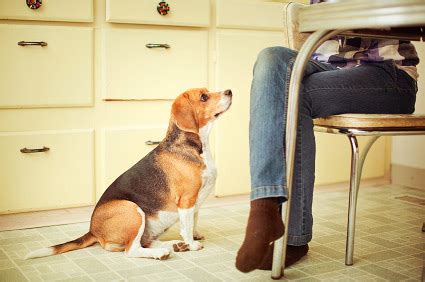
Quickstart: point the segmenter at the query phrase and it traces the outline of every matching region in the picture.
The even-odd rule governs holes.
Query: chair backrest
[[[298,28],[297,11],[299,8],[304,6],[303,4],[292,2],[290,2],[285,5],[284,10],[284,23],[286,34],[286,44],[288,48],[299,51],[302,45],[309,35],[308,33],[302,33],[298,32]]]

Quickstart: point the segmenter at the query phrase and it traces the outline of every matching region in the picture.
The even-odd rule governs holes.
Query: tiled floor
[[[51,257],[28,260],[22,260],[27,251],[76,238],[87,231],[88,223],[73,224],[40,228],[0,232],[0,281],[40,281],[44,280],[91,281],[228,281],[236,280],[263,281],[270,280],[270,273],[266,271],[256,271],[246,274],[238,272],[234,267],[235,254],[243,238],[248,208],[248,202],[221,207],[205,208],[200,212],[200,230],[205,234],[204,249],[198,252],[174,253],[168,260],[158,261],[147,259],[130,259],[125,257],[123,253],[110,253],[96,246]],[[425,233],[420,232],[425,218],[424,191],[394,185],[360,189],[355,248],[355,264],[350,267],[344,265],[346,211],[347,191],[321,192],[315,194],[314,209],[315,219],[313,240],[310,245],[310,252],[301,262],[286,270],[286,279],[302,281],[420,281],[423,274]],[[162,239],[178,238],[178,227],[174,226]]]

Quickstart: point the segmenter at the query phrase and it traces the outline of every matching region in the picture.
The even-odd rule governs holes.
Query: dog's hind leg
[[[125,200],[114,200],[97,207],[94,212],[92,218],[90,231],[96,237],[103,248],[109,251],[124,251],[128,257],[140,257],[160,259],[166,259],[170,254],[170,250],[163,248],[156,249],[144,248],[141,245],[141,239],[144,232],[146,223],[145,214],[140,207],[133,202]]]
[[[137,232],[133,232],[132,240],[128,244],[125,249],[125,252],[128,257],[141,257],[158,259],[162,260],[168,258],[170,254],[170,250],[166,248],[143,248],[141,245],[141,240],[145,227],[146,221],[144,212],[138,206],[137,211],[140,215],[141,222],[140,223],[139,228]]]

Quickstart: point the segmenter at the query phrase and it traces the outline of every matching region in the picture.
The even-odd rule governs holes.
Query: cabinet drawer
[[[216,22],[217,27],[224,28],[260,29],[271,30],[283,30],[284,27],[283,22],[283,9],[284,5],[283,3],[260,1],[232,0],[217,0]]]
[[[58,21],[81,22],[93,22],[93,1],[89,0],[74,0],[70,1],[64,0],[43,0],[41,8],[35,9],[30,9],[26,4],[26,0],[15,0],[11,1],[3,0],[0,3],[0,19],[34,20],[41,21]]]
[[[107,0],[106,13],[106,19],[108,22],[121,23],[135,23],[161,25],[190,26],[206,27],[210,25],[210,0],[167,0],[169,7],[169,11],[167,15],[160,15],[157,10],[159,0]]]
[[[208,51],[207,43],[208,39],[206,31],[153,30],[149,29],[139,30],[115,29],[107,29],[104,34],[105,62],[105,84],[104,99],[121,99],[135,100],[154,99],[173,99],[188,88],[201,87],[207,87]],[[168,44],[170,48],[147,48],[145,44]]]
[[[33,210],[39,210],[93,204],[94,187],[93,140],[93,130],[71,130],[70,131],[40,132],[8,132],[0,133],[0,200],[0,213],[6,213]],[[41,149],[45,147],[50,149],[44,152],[21,152],[22,149]]]
[[[157,146],[156,144],[149,145],[145,142],[152,141],[162,141],[165,136],[167,127],[165,124],[164,126],[148,128],[126,128],[104,129],[103,134],[104,141],[103,168],[104,183],[102,185],[102,190],[97,192],[97,196],[100,197],[106,188],[119,176],[131,167]]]
[[[92,104],[93,94],[93,32],[91,28],[73,27],[28,26],[16,25],[0,25],[0,36],[1,40],[0,49],[0,108],[7,108],[70,106],[86,106]],[[29,42],[45,42],[48,46],[21,46],[17,43],[22,41]]]

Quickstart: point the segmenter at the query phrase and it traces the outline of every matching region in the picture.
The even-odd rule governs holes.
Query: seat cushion
[[[368,130],[391,130],[395,129],[404,130],[421,130],[425,129],[425,115],[407,114],[342,114],[340,115],[336,115],[314,119],[314,125],[319,126],[337,128],[350,128]]]

